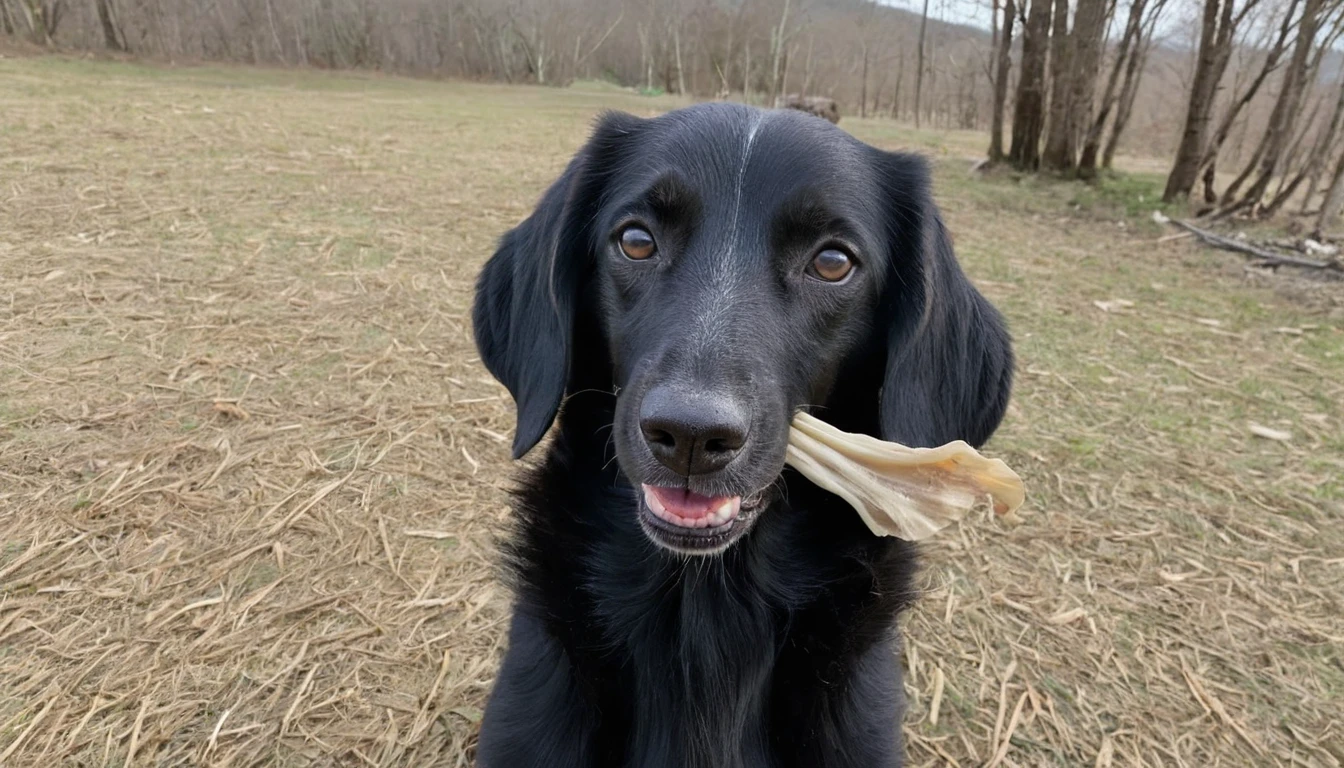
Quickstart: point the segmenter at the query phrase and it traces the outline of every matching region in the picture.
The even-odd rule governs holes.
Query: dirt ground
[[[348,75],[33,59],[0,60],[0,765],[465,765],[504,640],[508,603],[495,566],[494,541],[509,513],[511,402],[475,359],[467,316],[474,276],[498,234],[522,219],[606,106],[652,114],[675,104],[614,90],[505,88]],[[1021,358],[1014,406],[987,453],[1004,458],[1027,479],[1030,502],[1015,527],[978,514],[928,546],[921,603],[904,621],[911,766],[1339,766],[1344,759],[1344,307],[1338,290],[1247,271],[1238,256],[1203,250],[1151,224],[1143,186],[1100,190],[967,173],[983,136],[921,133],[873,120],[841,123],[874,144],[925,151],[938,161],[938,191],[966,269],[1010,318]]]

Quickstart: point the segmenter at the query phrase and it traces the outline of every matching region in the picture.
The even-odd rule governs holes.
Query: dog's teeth
[[[706,527],[717,527],[726,523],[732,518],[734,510],[734,501],[730,499],[722,504],[706,517]]]
[[[665,506],[651,487],[645,485],[643,494],[648,508],[654,516],[668,523],[684,528],[696,529],[717,528],[729,523],[737,516],[740,506],[740,498],[735,497],[725,500],[707,514],[697,518],[682,517]]]

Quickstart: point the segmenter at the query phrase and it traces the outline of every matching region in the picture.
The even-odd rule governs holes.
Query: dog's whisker
[[[588,388],[569,393],[567,396],[571,398],[578,395],[588,393],[602,394],[616,397],[618,393],[614,390],[608,390],[596,388]]]
[[[616,451],[612,450],[610,458],[603,464],[602,469],[604,471],[609,468],[612,463],[618,459],[618,455]],[[614,440],[614,436],[608,438],[603,450],[605,452],[613,447]]]

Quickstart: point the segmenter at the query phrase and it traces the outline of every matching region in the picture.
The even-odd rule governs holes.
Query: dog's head
[[[473,316],[478,347],[488,369],[507,386],[517,403],[516,458],[542,439],[575,381],[576,350],[602,344],[603,380],[617,395],[613,433],[619,467],[641,493],[638,513],[645,533],[666,547],[687,553],[719,553],[751,529],[784,465],[789,425],[796,410],[813,405],[838,425],[914,446],[934,446],[959,438],[978,446],[996,429],[1008,401],[1012,367],[1010,345],[1000,317],[963,276],[930,195],[926,165],[919,158],[872,149],[825,121],[795,112],[763,111],[731,104],[708,104],[649,119],[610,113],[526,221],[507,234],[481,276]]]

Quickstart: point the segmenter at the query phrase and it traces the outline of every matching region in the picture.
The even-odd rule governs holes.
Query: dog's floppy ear
[[[881,315],[887,324],[887,358],[879,412],[883,438],[915,447],[933,447],[958,439],[978,447],[992,435],[1004,415],[1010,394],[1013,371],[1011,342],[1000,313],[972,286],[955,259],[950,238],[930,194],[928,166],[920,157],[883,152],[878,165],[888,198],[889,237],[893,247]]]
[[[574,321],[579,295],[591,270],[594,239],[590,229],[618,142],[633,130],[639,118],[619,113],[604,114],[588,143],[579,151],[560,178],[546,192],[529,218],[507,233],[479,276],[472,315],[476,344],[485,367],[509,390],[516,403],[517,424],[513,446],[514,459],[526,454],[543,437],[554,420],[563,398],[568,377]]]

